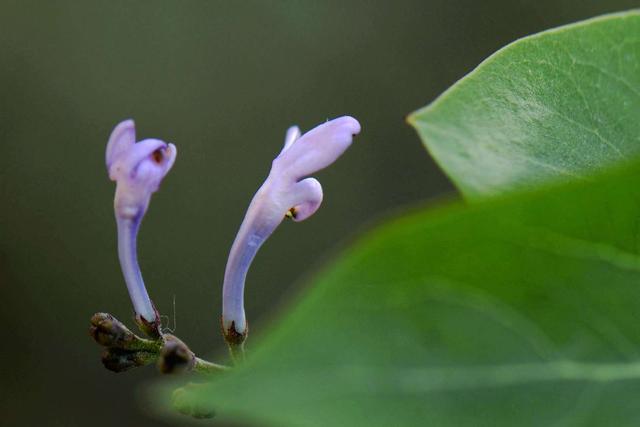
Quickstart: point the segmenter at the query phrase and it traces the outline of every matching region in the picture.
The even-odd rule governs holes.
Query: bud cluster
[[[102,362],[107,369],[116,372],[122,372],[135,367],[144,366],[154,362],[158,357],[158,352],[161,350],[162,342],[142,338],[136,335],[121,322],[110,314],[106,313],[97,313],[92,316],[89,333],[98,344],[104,347],[102,355]]]

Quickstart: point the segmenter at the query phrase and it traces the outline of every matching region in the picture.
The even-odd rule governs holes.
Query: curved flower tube
[[[360,132],[360,123],[352,117],[345,116],[327,122],[316,127],[302,136],[298,127],[291,127],[286,134],[284,148],[274,161],[269,175],[252,200],[231,249],[225,272],[223,290],[222,328],[225,339],[230,346],[241,346],[249,332],[244,310],[244,288],[246,276],[251,263],[260,247],[273,232],[286,216],[296,221],[302,221],[313,215],[320,205],[323,197],[322,187],[317,180],[308,176],[332,164],[350,145],[354,136]]]
[[[175,160],[177,151],[175,146],[156,139],[146,139],[136,143],[135,126],[133,120],[126,120],[117,125],[110,136],[106,151],[106,164],[110,180],[117,182],[114,204],[114,208],[118,232],[118,250],[120,263],[129,294],[133,304],[137,323],[143,330],[151,335],[159,335],[160,317],[147,292],[137,260],[137,235],[142,219],[148,208],[152,193],[157,191],[162,180],[171,168]]]

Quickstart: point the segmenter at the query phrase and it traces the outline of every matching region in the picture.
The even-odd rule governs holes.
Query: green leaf
[[[416,129],[429,151],[466,197],[470,199],[520,188],[533,187],[550,180],[585,179],[595,171],[640,153],[640,12],[633,11],[602,17],[544,32],[515,42],[497,52],[428,106],[412,114],[408,120]]]
[[[187,387],[176,396],[175,405],[182,410],[215,411],[219,416],[257,421],[260,425],[297,426],[562,426],[591,425],[636,426],[640,424],[640,312],[640,164],[628,169],[585,182],[568,183],[552,190],[477,203],[467,208],[461,204],[423,211],[392,221],[363,238],[330,269],[321,274],[305,297],[268,335],[251,342],[248,362],[204,385]]]
[[[640,14],[635,12],[604,17],[521,40],[497,53],[428,107],[412,115],[410,119],[436,158],[468,198],[525,188],[538,190],[485,201],[466,207],[460,204],[419,212],[391,222],[364,237],[331,268],[321,274],[304,297],[267,335],[252,338],[246,363],[203,384],[187,386],[174,395],[174,405],[183,412],[253,421],[281,426],[479,426],[600,425],[633,426],[640,424],[640,409],[635,400],[640,388],[640,187],[640,163],[603,175],[599,173],[640,150],[640,125],[635,117],[640,109]]]

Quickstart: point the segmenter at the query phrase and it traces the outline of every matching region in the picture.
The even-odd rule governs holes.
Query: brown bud
[[[224,325],[224,320],[222,320],[222,329],[223,335],[225,340],[228,345],[232,359],[236,362],[240,362],[244,360],[244,343],[247,338],[249,329],[248,322],[243,332],[238,332],[235,326],[235,322],[232,321],[230,326],[226,329]]]
[[[196,357],[186,344],[176,337],[168,334],[164,336],[165,342],[160,352],[160,356],[158,360],[158,368],[161,372],[166,374],[173,373],[180,373],[192,370],[196,362]]]
[[[102,354],[102,362],[106,369],[117,373],[126,371],[133,368],[147,365],[155,360],[156,356],[151,353],[140,351],[131,351],[114,348],[107,348]]]
[[[158,339],[162,336],[161,329],[161,323],[159,314],[157,310],[155,312],[155,320],[150,322],[145,319],[139,315],[135,315],[134,319],[139,329],[143,332],[148,336],[154,339]]]
[[[245,341],[248,335],[248,321],[246,328],[241,332],[236,329],[235,323],[233,320],[228,328],[225,328],[224,321],[225,320],[221,319],[222,330],[224,338],[228,345],[233,346],[241,346]]]
[[[90,334],[98,344],[107,347],[127,348],[136,338],[134,334],[121,322],[108,313],[95,313],[91,319],[91,325],[89,331]]]

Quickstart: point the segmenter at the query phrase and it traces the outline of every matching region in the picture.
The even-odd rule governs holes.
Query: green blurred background
[[[370,221],[399,207],[454,192],[404,121],[405,115],[430,101],[495,50],[521,36],[588,17],[638,6],[638,1],[389,1],[283,2],[141,1],[135,2],[1,1],[0,6],[0,269],[2,343],[0,347],[0,426],[58,426],[173,425],[154,416],[140,390],[159,376],[152,367],[115,375],[101,367],[98,348],[87,335],[88,319],[94,311],[108,311],[128,322],[132,313],[117,261],[112,201],[114,186],[107,178],[103,160],[107,137],[115,124],[128,116],[136,119],[139,138],[158,137],[178,145],[178,162],[153,200],[141,232],[139,249],[145,281],[158,308],[173,319],[173,296],[178,334],[197,352],[221,360],[225,355],[218,328],[221,284],[227,253],[251,197],[266,175],[273,157],[279,152],[286,127],[297,123],[305,130],[329,118],[348,113],[360,119],[364,129],[352,148],[333,167],[317,174],[325,189],[324,206],[313,218],[301,224],[285,223],[262,249],[248,277],[247,309],[254,337],[262,333],[312,273]]]

